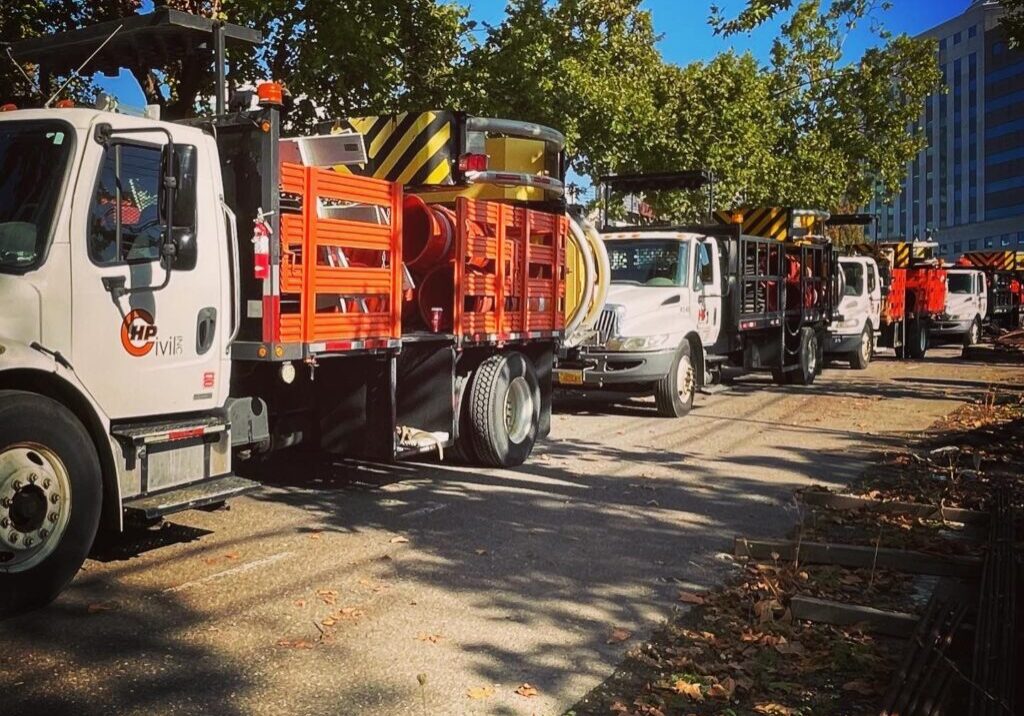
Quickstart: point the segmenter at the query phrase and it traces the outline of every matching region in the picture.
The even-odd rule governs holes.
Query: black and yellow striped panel
[[[1016,267],[1017,260],[1016,252],[1010,251],[992,251],[988,252],[980,251],[964,253],[964,257],[971,265],[982,268],[988,268],[1000,270],[1014,270]]]
[[[458,150],[454,113],[445,111],[428,112],[345,118],[329,124],[330,131],[354,131],[363,134],[369,162],[364,166],[335,167],[336,169],[387,180],[407,186],[453,186],[452,163]]]
[[[790,223],[790,211],[784,208],[772,207],[745,207],[732,210],[715,212],[715,218],[719,223],[728,225],[740,223],[742,234],[780,240],[786,240],[789,235]]]
[[[892,251],[893,255],[893,268],[909,268],[911,255],[911,244],[906,242],[885,242],[877,245],[879,249],[887,249]]]

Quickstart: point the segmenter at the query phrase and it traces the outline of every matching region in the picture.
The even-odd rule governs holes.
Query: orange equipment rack
[[[280,288],[283,310],[264,329],[277,334],[264,337],[267,341],[303,344],[305,355],[396,346],[401,334],[402,272],[401,238],[402,190],[399,185],[381,180],[338,173],[333,170],[282,162],[280,176],[282,193],[299,197],[299,212],[282,211],[280,226]],[[376,217],[327,218],[320,213],[328,206],[357,208]]]
[[[477,200],[461,197],[455,202],[458,228],[455,258],[455,279],[454,332],[461,341],[471,343],[498,342],[555,336],[564,329],[565,299],[565,247],[569,223],[564,215],[517,207],[495,201]]]

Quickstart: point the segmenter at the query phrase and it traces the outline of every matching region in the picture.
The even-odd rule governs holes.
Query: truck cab
[[[882,298],[882,289],[878,266],[875,260],[869,257],[852,256],[838,258],[843,277],[843,292],[838,309],[838,315],[829,326],[826,353],[831,357],[849,361],[854,369],[863,369],[867,367],[873,356],[876,332],[880,326]]]
[[[583,349],[581,356],[587,368],[561,367],[556,375],[560,384],[655,395],[659,413],[668,417],[680,417],[690,409],[696,388],[703,383],[702,367],[705,347],[717,341],[721,318],[721,280],[716,239],[693,233],[652,231],[603,234],[611,268],[611,284],[608,297],[597,324],[597,344]]]
[[[986,274],[979,269],[967,268],[952,268],[947,271],[946,285],[947,289],[944,309],[931,326],[931,337],[935,342],[954,343],[961,343],[966,346],[974,345],[980,341],[982,327],[988,312],[988,286]]]

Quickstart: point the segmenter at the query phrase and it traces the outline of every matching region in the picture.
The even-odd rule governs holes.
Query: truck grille
[[[595,326],[602,344],[605,344],[610,338],[618,336],[621,308],[617,306],[606,306],[602,310]]]

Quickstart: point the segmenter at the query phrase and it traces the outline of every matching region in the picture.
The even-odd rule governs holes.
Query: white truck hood
[[[674,287],[639,286],[628,284],[611,284],[606,305],[619,308],[619,334],[624,337],[630,337],[682,332],[685,328],[678,319],[679,315],[689,310],[689,302],[686,288]]]
[[[977,310],[970,302],[972,298],[972,294],[961,294],[947,293],[945,308],[945,313],[952,318],[967,320],[966,319],[973,318]]]

